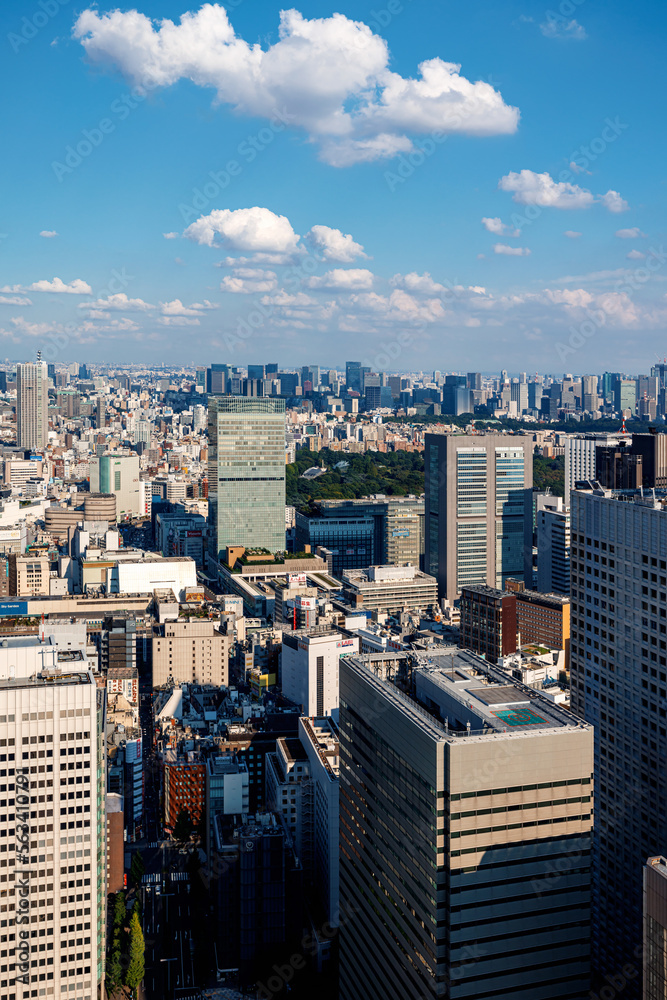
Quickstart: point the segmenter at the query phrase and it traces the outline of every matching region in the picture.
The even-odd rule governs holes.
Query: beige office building
[[[220,686],[228,686],[228,662],[231,639],[219,632],[214,621],[174,621],[165,623],[163,634],[154,637],[152,643],[153,672],[152,677],[153,687],[159,687],[171,682],[180,683],[210,684]]]
[[[400,1000],[406,998],[461,1000],[571,1000],[588,996],[593,752],[593,728],[475,654],[452,647],[416,661],[413,653],[373,654],[340,660],[340,1000]]]
[[[50,586],[50,563],[48,557],[43,555],[25,555],[11,554],[9,560],[9,587],[11,596],[26,597],[48,595]]]

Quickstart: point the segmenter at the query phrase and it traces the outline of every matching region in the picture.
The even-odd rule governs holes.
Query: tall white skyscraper
[[[0,779],[8,794],[0,814],[0,943],[5,950],[0,967],[0,997],[21,999],[44,996],[45,1000],[95,1000],[103,974],[106,907],[106,870],[104,810],[104,745],[101,739],[104,692],[99,693],[82,651],[59,650],[52,639],[41,643],[37,635],[5,639],[0,649]]]
[[[18,364],[16,377],[17,393],[17,442],[19,447],[35,450],[45,449],[48,438],[48,383],[47,364],[37,361]]]
[[[561,497],[538,494],[536,505],[537,567],[536,589],[543,593],[552,593],[569,594],[570,586],[570,514],[569,507],[565,506]]]

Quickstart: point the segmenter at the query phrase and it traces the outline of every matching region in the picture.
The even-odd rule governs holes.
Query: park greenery
[[[363,454],[343,453],[325,448],[318,452],[298,450],[295,462],[287,466],[286,479],[287,503],[296,507],[300,512],[311,513],[317,501],[324,499],[354,499],[374,494],[381,494],[401,496],[412,494],[419,496],[424,491],[424,465],[423,454],[419,452],[368,452]],[[318,465],[328,470],[313,480],[300,478],[305,470]]]

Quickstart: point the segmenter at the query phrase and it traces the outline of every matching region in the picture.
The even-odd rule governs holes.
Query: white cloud
[[[506,244],[498,243],[493,245],[494,254],[516,256],[527,256],[531,254],[531,250],[529,248],[521,247],[513,247]]]
[[[109,295],[106,299],[100,298],[91,302],[84,302],[79,305],[79,309],[88,309],[101,311],[144,312],[155,309],[155,306],[139,298],[129,298],[126,293],[117,293]]]
[[[571,239],[576,239],[581,237],[582,233],[578,231],[566,230],[564,233],[565,236]]]
[[[172,326],[179,327],[196,326],[200,326],[200,319],[197,317],[191,317],[179,314],[175,315],[168,314],[162,316],[157,319],[158,323],[163,326]]]
[[[647,235],[642,232],[639,227],[634,227],[630,228],[620,229],[616,231],[615,236],[621,239],[632,239],[643,238]]]
[[[406,274],[396,274],[390,280],[389,284],[396,288],[401,288],[409,292],[414,293],[430,295],[436,295],[446,291],[445,286],[433,280],[429,272],[425,272],[422,276],[414,272]]]
[[[53,281],[43,280],[34,282],[25,289],[14,289],[16,290],[39,291],[55,293],[74,294],[92,294],[92,289],[89,284],[81,279],[75,279],[68,283],[63,282],[60,278],[54,277]]]
[[[136,322],[127,317],[120,319],[110,319],[106,322],[100,323],[85,322],[80,326],[81,331],[88,334],[93,333],[105,332],[112,333],[126,333],[139,331],[141,329]]]
[[[630,260],[642,260],[646,258],[646,254],[638,250],[634,249],[626,254],[626,258]]]
[[[411,136],[440,131],[484,136],[516,132],[519,110],[505,104],[500,93],[484,81],[471,82],[460,74],[460,65],[435,58],[421,62],[416,78],[405,78],[389,69],[390,56],[386,42],[366,25],[339,14],[308,20],[296,10],[281,11],[278,41],[264,49],[258,43],[250,44],[236,35],[222,6],[208,2],[195,12],[182,14],[179,25],[166,19],[156,24],[136,10],[100,14],[91,8],[82,12],[73,29],[93,65],[117,68],[128,80],[147,89],[170,86],[182,78],[216,91],[217,102],[230,105],[238,114],[273,119],[303,131],[320,146],[320,155],[328,162],[339,166],[386,157],[411,148]]]
[[[585,209],[597,202],[602,203],[610,212],[618,212],[626,210],[628,206],[618,193],[612,190],[603,195],[596,196],[589,190],[568,182],[555,182],[548,172],[539,174],[526,168],[518,172],[512,172],[502,177],[498,183],[498,188],[504,191],[513,192],[513,200],[520,204],[569,210]]]
[[[220,284],[220,290],[236,294],[244,294],[265,293],[273,291],[277,286],[277,277],[275,271],[259,268],[248,268],[240,267],[234,269],[231,275],[225,276]]]
[[[612,213],[620,213],[628,210],[629,206],[627,202],[621,197],[619,193],[613,190],[609,190],[606,194],[600,196],[598,200]]]
[[[500,218],[489,218],[483,217],[481,221],[487,231],[495,235],[505,235],[511,237],[518,237],[520,234],[520,230],[503,223]]]
[[[322,288],[327,289],[352,290],[371,289],[374,277],[370,270],[356,268],[358,269],[334,269],[321,276],[307,278],[304,282],[305,286],[313,289]]]
[[[163,233],[163,238],[168,239],[166,240],[178,239],[180,235],[178,232],[172,232],[174,231],[170,232]]]
[[[563,17],[552,15],[544,23],[540,24],[540,30],[545,37],[552,38],[581,41],[586,39],[587,35],[585,29],[574,19],[568,20]]]
[[[51,231],[47,230],[42,230],[39,235],[44,238],[56,238],[59,234],[54,230]]]
[[[355,242],[350,234],[343,234],[341,230],[321,225],[314,225],[304,238],[314,249],[320,251],[325,259],[345,263],[350,263],[358,257],[367,257],[362,245]]]
[[[235,210],[226,209],[213,211],[207,216],[203,216],[186,228],[183,235],[201,245],[216,246],[216,237],[220,236],[226,247],[232,250],[288,254],[296,251],[299,238],[286,217],[277,215],[262,206]]]
[[[0,295],[0,304],[16,306],[28,306],[33,304],[30,299],[24,296],[18,295]]]
[[[206,300],[202,303],[193,303],[189,306],[184,305],[180,299],[173,299],[175,300],[160,303],[160,310],[163,317],[198,317],[205,311],[218,308],[218,306]]]

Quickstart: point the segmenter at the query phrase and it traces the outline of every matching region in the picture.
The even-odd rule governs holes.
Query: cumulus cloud
[[[628,210],[629,206],[627,202],[621,197],[619,193],[613,190],[609,190],[606,194],[600,196],[598,200],[612,213],[620,213]]]
[[[582,233],[578,231],[566,230],[563,234],[570,239],[576,239],[581,237]]]
[[[520,230],[518,229],[503,223],[500,218],[489,218],[483,217],[481,221],[487,231],[495,235],[503,235],[511,237],[518,237],[520,234]]]
[[[237,114],[271,119],[279,108],[281,121],[306,133],[311,141],[318,143],[321,157],[333,165],[340,166],[386,157],[411,148],[411,137],[436,131],[484,136],[516,132],[519,109],[506,105],[500,93],[484,81],[472,82],[460,74],[460,65],[435,57],[418,64],[419,75],[409,79],[389,70],[390,56],[386,42],[366,25],[337,13],[328,18],[305,19],[297,10],[281,11],[278,41],[266,48],[237,36],[222,5],[207,3],[196,11],[182,14],[179,25],[167,19],[155,22],[136,10],[102,13],[90,8],[79,15],[73,30],[93,65],[118,69],[130,82],[148,89],[170,86],[183,79],[216,91],[217,103],[230,105]]]
[[[647,235],[642,232],[639,227],[632,227],[630,228],[620,229],[616,231],[615,236],[621,239],[632,239],[643,238]]]
[[[586,30],[580,25],[576,19],[568,19],[563,17],[551,15],[546,21],[540,24],[540,30],[545,37],[550,38],[581,41],[587,38]]]
[[[519,172],[511,172],[500,179],[498,183],[498,189],[513,193],[513,201],[520,204],[569,210],[587,209],[597,201],[613,213],[626,210],[628,206],[618,193],[612,190],[601,196],[596,196],[589,190],[568,182],[555,182],[547,171],[541,174],[525,168]]]
[[[626,254],[626,258],[630,260],[641,260],[645,259],[646,255],[642,252],[638,250],[634,249]]]
[[[494,254],[516,256],[527,256],[531,254],[531,250],[529,248],[521,247],[513,247],[506,244],[496,243],[493,247]]]
[[[139,298],[129,298],[126,293],[110,294],[107,298],[99,298],[93,301],[81,303],[79,309],[89,309],[98,311],[145,312],[155,309],[155,306]]]
[[[186,228],[183,235],[202,245],[219,246],[218,237],[227,248],[232,250],[281,254],[289,254],[296,251],[299,237],[294,231],[288,219],[284,216],[279,216],[263,206],[233,210],[227,209],[213,211],[207,216],[203,216]]]
[[[394,275],[390,280],[390,285],[396,288],[401,288],[411,293],[430,295],[436,295],[446,291],[445,286],[435,281],[427,271],[422,276],[415,272],[412,272],[404,275],[400,274]]]
[[[102,332],[113,333],[127,333],[139,331],[141,329],[136,322],[127,317],[119,319],[109,319],[105,322],[101,323],[84,322],[80,328],[83,333],[98,333]]]
[[[163,238],[170,240],[179,238],[180,234],[177,232],[172,232],[174,231],[170,232],[163,233]]]
[[[206,311],[217,309],[218,305],[206,300],[202,303],[193,303],[189,306],[184,305],[180,299],[173,299],[175,300],[160,303],[160,310],[163,317],[199,317]]]
[[[305,286],[314,289],[322,288],[327,289],[350,290],[371,289],[374,277],[371,271],[364,269],[334,269],[321,276],[308,277],[304,282]]]
[[[355,242],[350,234],[343,234],[340,230],[321,225],[314,225],[303,239],[314,249],[320,252],[325,259],[345,263],[350,263],[358,257],[367,257],[362,245]]]
[[[225,276],[220,284],[220,290],[238,294],[269,293],[277,287],[277,277],[275,272],[267,269],[238,267],[234,269],[231,275]]]
[[[75,279],[68,283],[63,282],[60,278],[55,277],[50,281],[45,279],[37,281],[26,287],[21,286],[3,287],[0,291],[7,292],[41,291],[45,292],[69,294],[92,294],[92,289],[89,284],[81,279]]]
[[[42,230],[39,235],[43,238],[56,238],[59,234],[54,230]]]
[[[33,304],[30,299],[24,296],[18,295],[0,295],[0,304],[16,306],[28,306]]]

